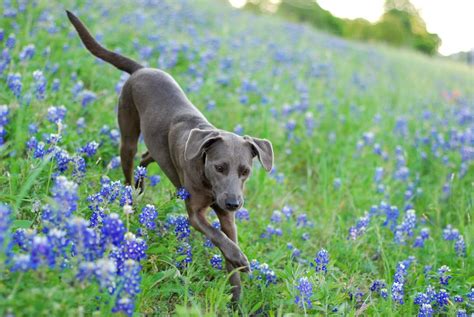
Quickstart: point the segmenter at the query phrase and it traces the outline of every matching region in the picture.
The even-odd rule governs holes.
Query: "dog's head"
[[[215,130],[210,130],[192,129],[186,143],[184,156],[186,160],[191,160],[199,157],[203,157],[205,175],[211,186],[215,201],[220,208],[229,211],[235,211],[242,207],[244,201],[243,194],[244,185],[251,173],[253,157],[257,157],[266,171],[271,171],[273,163],[273,150],[270,141],[246,136],[242,137],[230,132]]]

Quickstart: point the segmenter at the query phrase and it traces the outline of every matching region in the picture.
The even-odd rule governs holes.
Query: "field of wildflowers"
[[[467,316],[474,313],[473,201],[474,197],[474,72],[473,68],[386,47],[348,42],[320,33],[309,27],[230,9],[224,2],[206,0],[77,1],[66,6],[60,1],[3,0],[0,35],[0,316],[103,316],[119,313],[127,315],[279,315],[292,313],[304,315]],[[135,177],[146,183],[143,195],[124,184],[118,156],[119,133],[116,123],[117,95],[128,75],[94,58],[84,49],[65,14],[65,8],[79,15],[101,43],[147,65],[169,71],[183,87],[191,101],[219,128],[272,140],[276,164],[269,177],[257,164],[247,186],[245,209],[237,211],[240,246],[251,262],[252,273],[243,277],[243,297],[237,310],[230,310],[230,292],[222,257],[213,244],[189,226],[184,206],[185,191],[177,192],[155,164],[135,170]],[[210,212],[214,227],[219,228],[217,218]]]

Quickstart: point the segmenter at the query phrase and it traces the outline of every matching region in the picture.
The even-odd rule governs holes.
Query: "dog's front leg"
[[[208,207],[194,207],[191,201],[193,197],[191,193],[191,199],[186,204],[191,225],[197,230],[204,234],[212,243],[220,249],[226,261],[226,263],[229,262],[233,269],[239,268],[244,272],[250,272],[249,263],[246,257],[239,248],[235,242],[230,239],[221,231],[213,227],[206,218],[206,214]]]
[[[213,205],[212,207],[216,213],[220,223],[221,229],[232,241],[238,245],[237,234],[237,229],[235,223],[235,213],[223,210],[216,205]],[[241,292],[241,285],[240,272],[236,271],[230,277],[230,283],[232,286],[232,301],[236,302],[239,300]],[[235,269],[230,262],[226,261],[226,268],[229,273]]]

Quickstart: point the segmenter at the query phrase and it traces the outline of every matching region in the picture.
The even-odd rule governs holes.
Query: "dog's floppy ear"
[[[210,130],[192,129],[190,133],[186,142],[184,154],[186,160],[191,160],[203,154],[204,150],[216,141],[222,139],[219,132],[214,130]]]
[[[271,142],[265,139],[261,139],[248,136],[244,136],[245,140],[250,143],[252,150],[254,156],[258,156],[259,160],[264,168],[268,172],[272,170],[273,164],[274,155],[272,146]]]

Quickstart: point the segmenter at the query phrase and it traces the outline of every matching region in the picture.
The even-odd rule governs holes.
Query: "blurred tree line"
[[[426,25],[416,8],[410,2],[410,0],[385,0],[384,13],[376,23],[371,23],[366,20],[361,18],[353,20],[339,18],[334,16],[328,11],[320,7],[316,0],[249,0],[244,8],[259,12],[266,12],[279,14],[293,20],[304,22],[308,23],[318,28],[345,38],[367,41],[375,41],[384,42],[397,47],[409,47],[430,55],[437,53],[437,50],[441,43],[441,39],[435,34],[429,33],[426,28]]]

